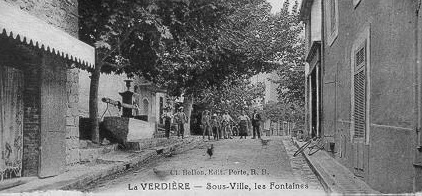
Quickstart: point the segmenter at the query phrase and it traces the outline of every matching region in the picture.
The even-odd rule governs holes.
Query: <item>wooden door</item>
[[[66,70],[61,63],[44,62],[43,65],[41,77],[41,139],[40,164],[38,173],[39,177],[46,177],[58,175],[63,172],[65,168],[66,146],[65,140],[67,100],[66,91]]]
[[[5,66],[0,66],[0,138],[0,150],[1,154],[0,165],[0,180],[21,176],[22,167],[23,129],[23,74],[20,70]]]

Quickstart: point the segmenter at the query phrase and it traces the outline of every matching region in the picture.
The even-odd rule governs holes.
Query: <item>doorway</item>
[[[7,179],[18,177],[22,175],[23,140],[23,88],[23,71],[7,66],[0,66],[0,140],[0,150],[1,154],[0,165],[0,181]]]

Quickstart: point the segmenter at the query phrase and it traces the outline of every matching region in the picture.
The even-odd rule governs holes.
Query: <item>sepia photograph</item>
[[[94,196],[113,195],[263,195],[422,195],[422,0],[0,0],[0,195],[90,195]]]

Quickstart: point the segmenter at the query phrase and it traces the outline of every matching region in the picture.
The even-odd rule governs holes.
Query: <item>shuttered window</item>
[[[367,62],[366,57],[366,43],[363,43],[361,47],[355,52],[354,60],[355,64],[354,75],[354,88],[353,86],[354,96],[353,100],[354,102],[354,112],[353,110],[354,116],[354,138],[365,138],[366,128],[366,112],[367,108],[366,103],[366,83],[367,85],[366,77],[367,79],[366,72],[366,67]]]

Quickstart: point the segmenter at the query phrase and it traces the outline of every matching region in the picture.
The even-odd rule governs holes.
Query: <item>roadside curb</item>
[[[303,150],[301,153],[304,157],[311,169],[317,177],[324,189],[328,194],[355,194],[376,195],[381,193],[373,189],[367,184],[363,180],[359,179],[352,174],[351,171],[339,163],[333,158],[327,154],[320,154],[322,153],[327,153],[324,151],[317,152],[314,156],[319,154],[319,157],[314,157],[311,159]],[[299,144],[297,140],[294,140],[294,145],[299,148]]]
[[[118,163],[111,165],[111,166],[97,172],[90,174],[84,175],[79,179],[62,185],[56,188],[62,190],[70,190],[81,189],[90,183],[97,180],[113,174],[127,170],[134,167],[138,166],[144,162],[159,156],[163,156],[161,155],[168,152],[174,151],[178,148],[182,147],[183,144],[187,146],[177,152],[183,152],[194,148],[200,144],[202,140],[198,140],[195,138],[186,138],[186,139],[163,147],[156,147],[155,149],[159,148],[161,150],[155,150],[149,149],[147,153],[141,156],[137,156],[132,159],[128,161]],[[191,141],[186,141],[188,139]]]
[[[148,161],[165,155],[169,153],[181,153],[189,150],[201,145],[203,143],[202,140],[196,137],[186,137],[185,139],[169,144],[147,149],[141,151],[125,152],[125,158],[116,160],[116,162],[106,165],[102,164],[102,167],[91,166],[91,170],[84,171],[80,172],[79,170],[72,174],[63,174],[63,177],[57,176],[52,178],[48,178],[43,182],[36,182],[39,180],[43,181],[43,179],[38,179],[22,185],[20,186],[16,186],[10,189],[6,189],[0,193],[1,196],[4,193],[14,193],[41,192],[49,190],[82,190],[89,184],[104,177],[127,170],[131,168],[139,166]],[[99,159],[95,161],[102,161]],[[57,180],[53,179],[57,178]]]
[[[331,193],[333,192],[331,188],[330,187],[324,179],[321,174],[310,161],[308,157],[305,154],[303,150],[301,153],[301,154],[305,159],[307,163],[312,171],[316,176],[320,182],[325,192],[330,194]],[[299,149],[300,146],[299,145],[297,142],[297,140],[294,140],[294,145]]]

